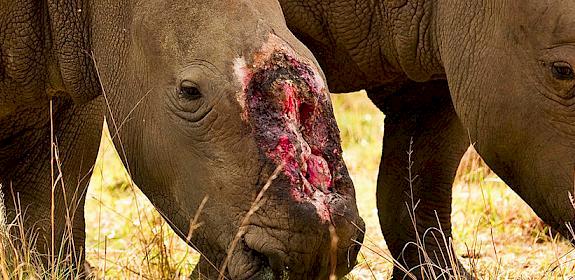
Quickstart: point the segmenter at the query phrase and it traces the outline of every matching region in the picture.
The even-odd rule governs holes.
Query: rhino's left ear
[[[89,101],[100,95],[102,91],[95,66],[91,54],[91,33],[89,11],[89,5],[86,0],[48,0],[47,2],[53,54],[56,60],[65,90],[77,104]]]

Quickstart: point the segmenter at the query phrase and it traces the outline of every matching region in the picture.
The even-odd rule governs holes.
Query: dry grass
[[[52,100],[49,104],[51,136],[50,149],[51,201],[49,218],[51,222],[50,237],[51,242],[48,246],[49,257],[42,255],[37,249],[36,244],[39,236],[37,232],[24,226],[26,219],[26,210],[22,208],[18,194],[12,193],[11,201],[6,202],[16,206],[16,214],[12,220],[7,220],[6,211],[4,205],[5,198],[3,192],[0,193],[0,275],[3,280],[12,279],[78,279],[85,276],[80,270],[74,269],[73,264],[78,262],[79,256],[75,252],[75,246],[72,236],[72,223],[77,205],[74,200],[80,195],[76,192],[63,197],[66,210],[64,220],[67,225],[61,236],[61,242],[56,243],[55,210],[55,204],[54,200],[55,194],[61,189],[65,193],[66,187],[64,183],[58,149],[54,136],[53,109]],[[12,186],[0,186],[4,190],[12,190]]]
[[[453,238],[456,255],[473,274],[483,279],[564,279],[575,273],[574,254],[570,245],[562,239],[549,237],[547,228],[522,201],[503,184],[481,161],[470,149],[462,162],[454,189],[453,214],[452,220],[454,225]],[[130,182],[117,154],[110,144],[109,135],[105,135],[87,196],[86,208],[87,242],[87,259],[93,267],[93,275],[98,279],[182,279],[190,274],[200,256],[175,235],[138,189]],[[356,186],[359,210],[366,223],[366,236],[364,246],[360,252],[359,264],[347,278],[352,279],[384,279],[390,276],[393,265],[379,229],[375,199],[375,189],[383,131],[383,116],[369,101],[364,92],[350,95],[334,96],[335,111],[342,134],[344,157]],[[63,279],[70,276],[69,263],[55,261],[56,267],[45,268],[40,265],[38,254],[33,250],[33,242],[18,247],[7,234],[7,227],[18,227],[19,221],[8,221],[7,225],[0,227],[0,279],[37,279],[48,278]]]
[[[113,149],[108,132],[106,129],[102,142],[86,201],[86,235],[87,260],[93,267],[93,274],[99,279],[182,279],[191,274],[192,270],[200,255],[193,250],[173,232],[153,207],[147,198],[134,186],[119,159],[117,152]]]

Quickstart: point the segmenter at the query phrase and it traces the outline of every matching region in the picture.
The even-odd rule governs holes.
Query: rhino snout
[[[331,107],[328,91],[316,67],[297,56],[294,52],[283,46],[277,46],[258,53],[250,63],[238,63],[235,68],[242,86],[242,92],[237,96],[242,109],[242,119],[250,126],[262,160],[271,166],[283,166],[280,176],[274,181],[267,193],[270,203],[261,207],[261,211],[256,214],[242,240],[247,255],[256,256],[257,261],[234,266],[235,271],[250,271],[249,275],[269,275],[263,272],[270,271],[277,277],[286,275],[294,279],[315,279],[326,278],[334,267],[338,276],[342,276],[351,270],[363,238],[364,224],[358,214],[352,182],[343,161],[338,128]],[[334,237],[338,241],[337,246],[333,246]]]

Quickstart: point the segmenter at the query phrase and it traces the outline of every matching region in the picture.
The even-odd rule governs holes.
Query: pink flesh
[[[251,123],[259,147],[266,156],[278,165],[284,163],[284,173],[291,183],[290,195],[297,201],[309,201],[314,205],[321,219],[329,222],[330,218],[328,197],[334,190],[334,182],[341,179],[340,171],[345,169],[341,156],[337,126],[332,114],[327,93],[316,73],[306,64],[281,51],[275,50],[264,60],[254,62],[253,67],[240,67],[244,90],[240,103],[245,105],[244,117]]]
[[[292,84],[282,83],[279,90],[284,92],[285,97],[284,104],[284,111],[289,119],[292,120],[299,121],[299,115],[298,113],[299,109],[300,101],[297,96],[298,92],[297,88]]]
[[[316,190],[320,190],[325,193],[329,193],[330,191],[332,176],[327,162],[319,153],[324,147],[311,147],[306,138],[317,137],[317,135],[306,135],[307,128],[313,128],[314,122],[313,118],[316,104],[318,103],[315,96],[306,99],[301,93],[302,89],[312,91],[312,86],[306,83],[307,89],[298,88],[293,81],[287,80],[279,80],[271,96],[278,97],[281,108],[279,112],[275,112],[283,122],[283,132],[285,133],[280,135],[275,149],[268,152],[268,156],[281,162],[285,165],[286,173],[293,183],[302,185],[302,192],[309,196]],[[292,66],[299,66],[299,62],[292,60],[288,60]],[[317,154],[312,154],[313,150]],[[318,92],[310,92],[313,94]],[[260,104],[253,104],[257,106]]]
[[[307,121],[307,116],[300,116],[298,106],[300,102],[295,95],[296,93],[293,87],[284,87],[284,93],[286,98],[283,103],[283,109],[287,122],[286,129],[292,133],[280,135],[277,145],[268,155],[283,163],[286,169],[286,173],[293,183],[297,183],[301,181],[303,185],[303,191],[309,196],[316,188],[325,193],[330,193],[332,176],[327,162],[323,157],[313,154],[310,146],[303,137],[302,132],[298,129],[301,125],[298,120]],[[299,156],[299,162],[295,156],[298,154],[297,147],[300,147]],[[290,140],[289,134],[296,136],[294,141]]]
[[[331,176],[329,168],[327,163],[325,159],[321,157],[311,154],[307,161],[308,181],[314,186],[322,191],[327,192],[331,186]]]

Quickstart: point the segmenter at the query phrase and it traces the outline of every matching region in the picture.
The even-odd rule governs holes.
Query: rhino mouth
[[[286,269],[281,265],[281,258],[277,255],[267,255],[257,249],[253,246],[248,245],[245,240],[241,240],[239,244],[240,249],[236,253],[236,259],[228,266],[227,271],[231,279],[250,279],[254,280],[259,279],[288,279]]]

